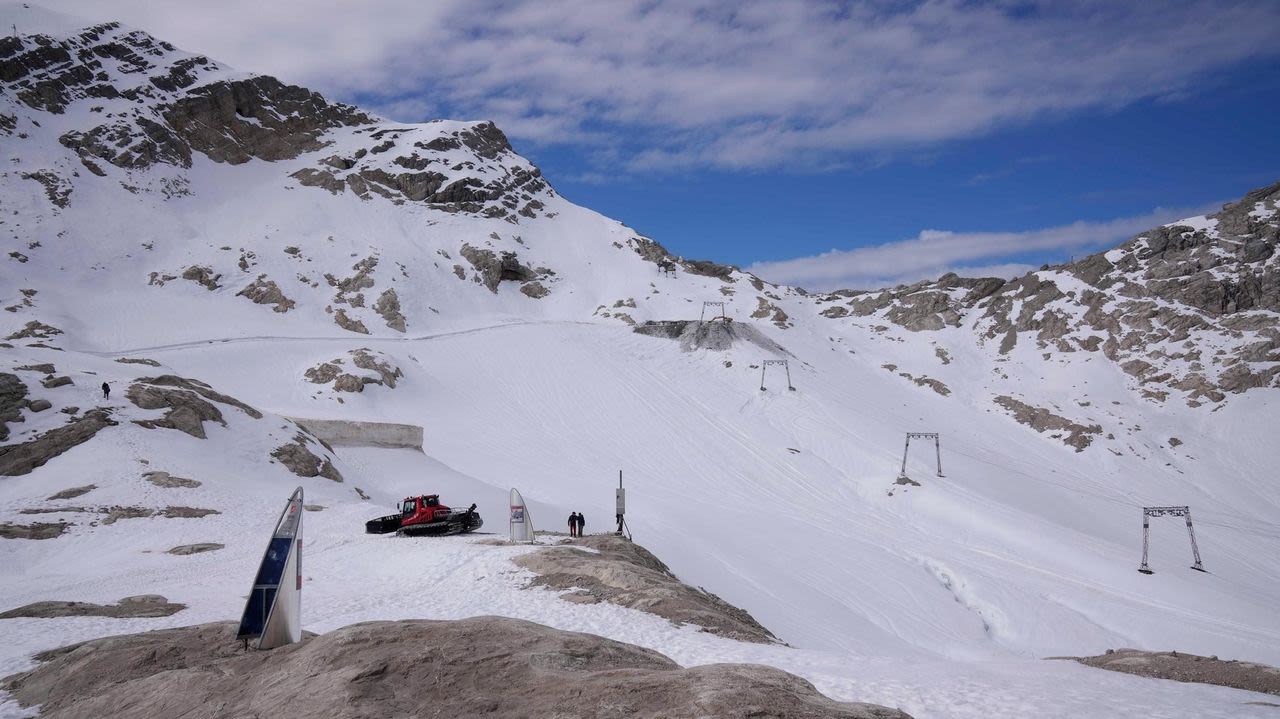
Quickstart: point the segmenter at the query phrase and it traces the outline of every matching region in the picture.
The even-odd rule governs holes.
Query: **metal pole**
[[[935,446],[937,462],[937,477],[943,477],[941,468],[940,449],[940,437],[935,435]]]
[[[792,384],[789,372],[789,364],[784,361],[783,365],[786,372],[787,381],[789,390],[795,391],[795,388]]]
[[[765,375],[767,364],[762,363],[762,369],[760,389],[761,391],[765,391],[766,387],[765,386]]]
[[[1201,558],[1198,550],[1190,513],[1188,508],[1186,515],[1186,523],[1193,553],[1194,563],[1191,568],[1198,571],[1205,571],[1202,566]]]
[[[1145,574],[1153,574],[1148,565],[1149,526],[1149,517],[1144,508],[1143,519],[1143,537],[1142,558],[1140,567],[1138,571]]]
[[[900,474],[899,477],[906,477],[906,466],[910,440],[910,434],[908,433],[906,437],[906,442],[904,448],[904,452]]]

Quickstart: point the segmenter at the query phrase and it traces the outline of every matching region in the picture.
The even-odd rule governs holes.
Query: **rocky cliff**
[[[966,279],[950,274],[933,281],[870,292],[838,291],[818,298],[820,314],[833,320],[864,318],[881,320],[914,332],[934,332],[949,328],[968,328],[1000,358],[1026,345],[1047,360],[1064,353],[1098,353],[1122,368],[1143,396],[1158,403],[1177,397],[1194,407],[1259,387],[1280,387],[1280,260],[1275,251],[1280,236],[1279,183],[1253,191],[1214,214],[1187,219],[1139,234],[1117,248],[1064,265],[1048,266],[1011,281],[995,278]]]

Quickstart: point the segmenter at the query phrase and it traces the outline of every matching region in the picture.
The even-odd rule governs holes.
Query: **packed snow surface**
[[[927,392],[905,393],[890,373],[865,372],[856,386],[841,381],[860,359],[831,351],[793,369],[794,393],[778,383],[761,393],[751,355],[682,353],[676,344],[600,324],[508,324],[422,339],[366,339],[365,343],[400,361],[407,375],[397,389],[371,388],[338,406],[290,378],[351,343],[347,338],[218,342],[145,352],[179,375],[205,378],[218,389],[281,416],[335,415],[422,424],[426,451],[339,448],[344,483],[306,479],[307,502],[325,509],[306,513],[304,627],[317,632],[368,619],[515,616],[652,647],[686,665],[722,661],[764,662],[803,675],[831,697],[896,705],[918,716],[1264,716],[1244,692],[1115,675],[1041,657],[1141,645],[1278,663],[1274,583],[1277,537],[1251,508],[1268,487],[1244,481],[1216,481],[1232,458],[1215,452],[1219,421],[1265,438],[1260,405],[1232,402],[1209,423],[1162,428],[1197,447],[1185,470],[1152,475],[1141,461],[1076,454],[994,414],[949,411],[952,400]],[[48,598],[107,602],[138,593],[158,593],[192,608],[165,619],[8,619],[0,672],[30,666],[30,652],[93,636],[237,617],[267,532],[294,482],[283,472],[264,476],[262,460],[223,451],[253,420],[229,417],[228,430],[210,425],[210,440],[130,426],[115,428],[30,476],[7,478],[0,488],[6,521],[77,519],[75,515],[15,516],[18,508],[50,505],[189,505],[222,512],[198,519],[130,519],[99,527],[77,526],[53,541],[8,540],[2,544],[6,608]],[[478,502],[489,533],[504,535],[506,488],[519,486],[539,527],[557,529],[573,509],[586,514],[589,531],[608,527],[618,467],[626,473],[629,525],[677,574],[749,610],[791,646],[758,646],[721,639],[626,608],[565,603],[548,590],[522,589],[529,577],[507,560],[525,548],[474,545],[475,536],[412,540],[362,534],[363,520],[389,512],[406,493],[437,492],[452,505]],[[1208,574],[1193,572],[1181,519],[1153,523],[1152,577],[1136,573],[1141,506],[1174,500],[1193,505]],[[895,486],[903,428],[942,432],[944,477],[936,477],[931,445],[914,445],[907,472],[924,486]],[[100,358],[84,381],[79,402],[91,405],[99,376],[117,382],[139,369]],[[197,489],[161,489],[139,478],[153,468],[202,481]],[[74,500],[49,504],[44,496],[92,480],[101,488]],[[223,542],[225,550],[188,556],[164,554],[172,545]]]

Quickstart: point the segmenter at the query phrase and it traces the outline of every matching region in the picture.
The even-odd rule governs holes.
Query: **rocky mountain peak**
[[[962,279],[951,273],[934,281],[871,292],[836,292],[819,299],[828,318],[876,316],[912,331],[938,331],[948,327],[971,327],[984,342],[994,342],[998,355],[1007,355],[1027,342],[1045,357],[1082,351],[1102,353],[1130,375],[1143,396],[1158,402],[1178,394],[1193,406],[1225,400],[1226,395],[1257,387],[1280,386],[1280,257],[1275,252],[1280,236],[1280,182],[1251,192],[1212,215],[1189,218],[1143,232],[1116,248],[1066,265],[1046,266],[1009,282],[1000,278]]]
[[[422,202],[450,212],[466,212],[513,221],[537,216],[551,192],[538,169],[516,155],[504,133],[491,122],[403,125],[384,121],[348,105],[328,101],[318,93],[265,76],[232,72],[206,57],[182,51],[147,34],[114,22],[60,33],[21,34],[0,40],[0,86],[7,101],[0,106],[0,132],[24,140],[56,130],[58,143],[74,152],[81,166],[100,178],[115,174],[111,167],[124,171],[121,183],[131,191],[158,188],[164,195],[183,194],[185,183],[178,175],[161,184],[142,182],[131,174],[158,166],[189,169],[196,153],[218,163],[241,164],[255,159],[276,162],[329,150],[287,173],[301,184],[336,192],[348,191],[365,200],[380,197],[397,202]],[[65,199],[70,181],[54,168],[42,168],[39,180]]]

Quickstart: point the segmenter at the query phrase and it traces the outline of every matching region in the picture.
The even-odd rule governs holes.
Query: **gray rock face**
[[[376,357],[367,347],[354,350],[350,353],[353,363],[356,367],[377,372],[381,379],[380,383],[392,388],[396,388],[396,380],[404,376],[399,367],[392,366],[389,361]]]
[[[1143,232],[1115,249],[1065,265],[1045,268],[1009,282],[996,278],[972,280],[949,274],[936,280],[871,293],[843,291],[824,296],[819,303],[840,302],[819,312],[828,318],[875,315],[912,331],[933,331],[966,323],[1005,354],[1030,341],[1041,353],[1098,352],[1133,376],[1140,394],[1158,402],[1177,392],[1192,406],[1224,400],[1228,395],[1280,384],[1280,258],[1275,249],[1280,240],[1280,182],[1254,191],[1191,226],[1172,225]],[[1218,345],[1225,350],[1207,357],[1200,348]]]
[[[52,171],[46,170],[32,172],[25,172],[21,174],[22,178],[37,182],[43,186],[47,198],[55,207],[64,208],[70,204],[70,196],[73,190],[72,186],[68,181]]]
[[[387,289],[380,295],[373,308],[384,320],[389,328],[402,332],[406,330],[405,318],[401,312],[401,308],[398,296],[394,289]]]
[[[343,329],[362,334],[370,334],[367,328],[361,321],[348,317],[344,309],[338,309],[335,313],[334,318],[337,325]]]
[[[376,372],[379,377],[360,376],[342,371],[344,358],[337,358],[307,369],[304,374],[307,380],[316,384],[333,384],[334,390],[341,392],[362,392],[366,384],[374,384],[395,388],[398,379],[403,377],[403,372],[380,354],[366,348],[360,348],[349,352],[350,360],[358,368]]]
[[[23,539],[38,540],[55,538],[62,535],[71,525],[65,522],[51,523],[45,523],[39,522],[27,525],[23,525],[4,522],[0,524],[0,539]]]
[[[48,325],[36,320],[32,320],[27,322],[22,329],[7,336],[6,339],[11,340],[26,339],[30,338],[37,339],[48,339],[56,335],[62,334],[61,330],[55,327]]]
[[[376,195],[398,203],[406,202],[425,203],[445,212],[460,212],[516,221],[517,215],[534,218],[545,205],[534,196],[553,194],[537,168],[528,165],[515,155],[504,134],[492,122],[483,122],[426,142],[416,141],[409,145],[403,128],[387,127],[363,136],[369,145],[348,156],[330,156],[320,161],[321,166],[302,168],[291,175],[304,186],[319,187],[335,194],[351,191],[364,200]],[[476,162],[457,162],[456,150],[465,147],[486,164],[501,170],[503,175],[473,173]],[[389,167],[383,158],[393,150],[397,151]]]
[[[243,80],[218,82],[193,89],[163,112],[164,119],[175,135],[191,149],[203,153],[218,162],[240,164],[255,158],[272,161],[293,158],[304,152],[321,148],[320,134],[328,128],[371,124],[373,119],[350,106],[328,102],[318,94],[301,87],[287,85],[269,76],[258,76]]]
[[[687,585],[674,576],[666,565],[642,547],[624,538],[610,535],[594,535],[573,540],[571,545],[548,548],[513,558],[516,564],[539,575],[531,584],[565,590],[578,590],[564,598],[570,601],[591,603],[603,601],[648,612],[667,619],[678,625],[693,624],[710,633],[743,641],[769,643],[779,641],[746,612],[705,591]],[[579,551],[575,546],[589,547],[598,553]]]
[[[539,299],[549,294],[550,290],[540,283],[535,281],[525,283],[521,286],[520,291],[527,296],[534,299]]]
[[[145,168],[160,163],[189,168],[193,151],[203,153],[216,161],[237,164],[256,158],[268,160],[288,159],[323,146],[318,136],[328,128],[372,123],[369,117],[349,106],[327,102],[317,94],[264,76],[200,83],[214,76],[219,68],[205,57],[188,56],[140,31],[126,32],[116,23],[109,23],[85,29],[78,35],[61,40],[39,35],[6,38],[0,44],[0,87],[29,107],[57,114],[76,101],[122,98],[137,104],[130,110],[114,113],[100,126],[70,130],[59,139],[63,145],[76,151],[85,167],[95,175],[105,175],[101,162],[127,169]],[[111,71],[146,80],[120,89],[110,83]]]
[[[291,309],[295,306],[295,302],[285,296],[279,287],[274,281],[266,279],[266,275],[259,275],[252,283],[238,292],[236,296],[243,296],[258,304],[272,305],[272,309],[278,313],[284,313]]]
[[[874,705],[831,701],[802,679],[768,666],[719,664],[683,669],[659,653],[586,634],[560,631],[525,621],[496,617],[479,617],[455,621],[414,620],[357,624],[269,652],[242,652],[234,641],[235,623],[221,623],[106,638],[42,653],[36,669],[4,679],[4,686],[22,706],[41,705],[41,715],[52,718],[95,716],[134,717],[182,716],[187,719],[272,715],[285,706],[296,716],[332,716],[337,706],[345,719],[381,719],[394,716],[420,716],[427,706],[435,716],[539,717],[775,717],[781,719],[910,719],[902,712]]]
[[[0,613],[0,619],[17,618],[54,618],[94,616],[118,618],[149,618],[169,616],[186,608],[186,604],[170,603],[165,597],[158,595],[140,595],[122,598],[116,605],[100,605],[86,602],[64,601],[42,601]]]
[[[126,398],[142,409],[166,409],[165,417],[155,420],[135,420],[136,424],[149,428],[164,428],[175,429],[201,439],[207,438],[202,422],[213,421],[226,426],[222,413],[215,403],[234,406],[255,419],[260,419],[263,415],[255,409],[233,398],[215,391],[207,385],[199,381],[170,375],[164,375],[153,378],[140,378],[126,390]]]
[[[114,506],[95,510],[83,510],[87,511],[96,511],[106,515],[100,522],[104,525],[111,525],[118,521],[126,519],[157,517],[171,518],[198,518],[221,513],[217,510],[204,508],[197,508],[182,506],[170,506],[160,509],[131,506]]]
[[[8,373],[0,373],[0,441],[7,440],[10,433],[6,422],[24,422],[21,410],[26,406],[27,402],[26,398],[28,391],[27,387],[17,375]]]
[[[0,446],[0,476],[11,476],[24,475],[73,448],[90,440],[105,427],[118,425],[116,421],[110,418],[109,410],[95,409],[87,412],[81,417],[72,419],[65,425],[48,431],[34,439],[18,444]]]
[[[1102,433],[1102,427],[1096,424],[1086,426],[1051,412],[1047,409],[1033,406],[1007,396],[995,397],[995,402],[1009,411],[1019,423],[1024,424],[1041,433],[1049,432],[1069,446],[1074,447],[1078,453],[1082,451],[1092,443],[1094,436]]]
[[[342,482],[343,478],[328,457],[318,457],[309,450],[306,445],[310,441],[304,434],[298,433],[293,442],[283,445],[272,451],[271,456],[283,464],[296,475],[302,477],[312,477],[321,476],[336,482]]]
[[[221,274],[215,274],[212,269],[206,266],[190,266],[185,269],[181,276],[183,279],[194,282],[204,287],[210,291],[218,290],[220,286],[217,281],[221,278]]]
[[[503,281],[513,281],[523,283],[531,282],[538,278],[539,273],[530,267],[520,262],[516,252],[502,252],[500,257],[491,250],[474,247],[465,243],[459,252],[468,260],[479,274],[481,281],[491,292],[496,293],[499,283]]]
[[[148,358],[119,358],[114,361],[119,363],[130,364],[140,364],[155,367],[159,367],[161,366],[159,362]]]

